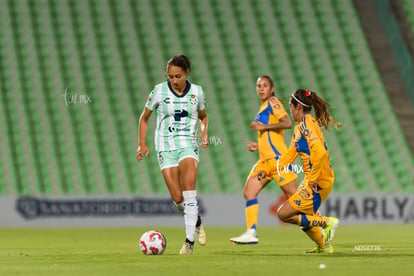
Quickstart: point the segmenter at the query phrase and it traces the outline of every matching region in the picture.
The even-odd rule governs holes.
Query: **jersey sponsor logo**
[[[184,118],[188,116],[188,112],[185,110],[175,110],[174,119],[176,121],[181,121],[181,118]]]
[[[191,131],[191,128],[188,127],[180,128],[172,126],[170,126],[169,125],[168,130],[170,133],[175,132],[187,131],[187,132]]]
[[[176,101],[178,100],[171,101],[171,98],[169,97],[167,97],[162,101],[166,104],[171,104],[169,103],[178,104],[187,104],[187,102],[185,101],[178,101],[180,100]]]

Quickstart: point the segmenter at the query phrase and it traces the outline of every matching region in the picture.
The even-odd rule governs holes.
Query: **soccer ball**
[[[165,236],[160,232],[155,230],[151,230],[146,232],[141,236],[139,243],[139,247],[141,251],[142,251],[144,255],[161,255],[165,250],[167,245]]]

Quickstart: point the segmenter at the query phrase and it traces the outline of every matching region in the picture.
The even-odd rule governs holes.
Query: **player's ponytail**
[[[291,102],[296,108],[297,104],[302,104],[304,112],[310,112],[313,106],[315,110],[315,117],[319,122],[321,126],[328,130],[329,128],[329,124],[331,124],[337,129],[341,128],[342,124],[334,119],[328,112],[329,104],[325,100],[320,97],[314,92],[310,90],[298,89],[292,95]]]

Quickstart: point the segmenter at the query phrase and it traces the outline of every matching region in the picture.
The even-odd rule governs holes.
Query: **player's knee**
[[[284,222],[288,222],[289,218],[289,216],[283,207],[285,206],[283,205],[282,205],[278,208],[277,213],[278,217]]]
[[[243,195],[246,201],[251,200],[257,198],[258,195],[260,191],[255,185],[249,185],[249,184],[245,186],[243,193]]]
[[[244,197],[246,201],[251,200],[257,198],[258,194],[258,193],[254,191],[248,190],[245,189],[243,193]]]
[[[246,188],[243,193],[243,195],[245,200],[249,200],[250,198],[250,194],[248,190]]]

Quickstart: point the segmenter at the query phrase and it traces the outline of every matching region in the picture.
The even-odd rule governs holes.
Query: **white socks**
[[[184,203],[184,218],[186,229],[186,236],[187,240],[193,242],[194,240],[195,229],[198,217],[198,206],[197,195],[196,190],[190,190],[186,191],[183,191]]]

